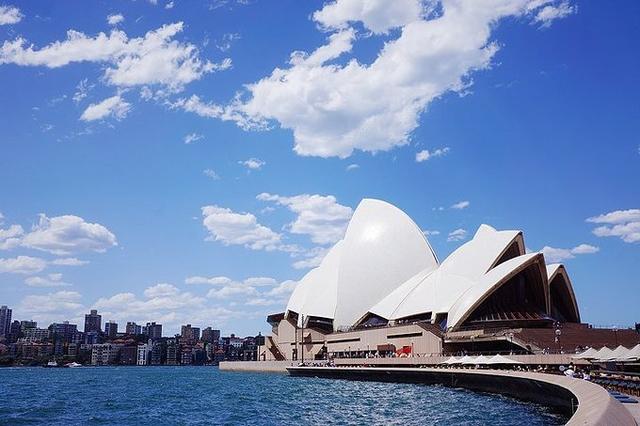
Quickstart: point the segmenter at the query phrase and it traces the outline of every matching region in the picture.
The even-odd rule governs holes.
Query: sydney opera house
[[[523,233],[517,230],[498,230],[482,224],[471,239],[441,261],[420,229],[407,214],[389,203],[365,198],[354,212],[343,239],[333,246],[320,265],[301,278],[284,311],[267,317],[273,332],[266,340],[262,360],[323,359],[327,357],[413,354],[420,356],[443,353],[515,350],[524,353],[564,350],[572,350],[581,345],[607,343],[613,339],[612,331],[593,329],[581,321],[577,300],[568,272],[562,264],[547,264],[542,253],[526,251]],[[626,335],[616,333],[615,339],[624,339]]]

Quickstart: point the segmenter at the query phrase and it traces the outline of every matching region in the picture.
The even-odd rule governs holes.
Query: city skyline
[[[470,239],[481,224],[527,232],[527,251],[542,251],[549,262],[563,262],[570,273],[585,323],[630,327],[637,321],[640,232],[640,140],[640,111],[636,105],[640,90],[632,75],[640,60],[633,52],[640,30],[634,23],[640,4],[627,0],[613,6],[581,1],[487,0],[454,7],[453,2],[398,1],[397,9],[377,0],[366,14],[334,2],[209,1],[198,5],[160,0],[89,5],[0,3],[0,82],[2,114],[0,185],[0,304],[13,308],[13,317],[45,324],[66,321],[80,325],[92,308],[123,330],[127,322],[163,324],[165,336],[179,333],[181,325],[214,326],[242,336],[269,332],[266,315],[282,311],[297,281],[338,241],[361,198],[374,198],[392,202],[414,218],[441,260]]]

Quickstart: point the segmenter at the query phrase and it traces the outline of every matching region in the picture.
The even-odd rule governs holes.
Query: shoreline
[[[636,420],[622,404],[614,400],[605,389],[598,385],[587,381],[551,374],[496,370],[443,369],[427,368],[395,367],[376,368],[371,367],[290,367],[286,369],[290,375],[296,377],[316,377],[348,380],[415,383],[431,385],[439,384],[451,387],[459,387],[475,391],[506,395],[517,399],[536,403],[558,409],[569,417],[567,425],[590,425],[613,424],[624,426],[637,426]]]

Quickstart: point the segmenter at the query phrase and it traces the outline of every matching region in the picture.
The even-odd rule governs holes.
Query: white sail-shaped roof
[[[568,294],[570,300],[567,301],[572,310],[570,319],[574,320],[576,322],[580,322],[580,315],[577,301],[574,290],[566,269],[563,264],[551,264],[546,266],[549,285],[551,285],[556,277],[562,277],[562,280],[556,281],[560,283],[555,285],[561,285],[565,287],[562,290]],[[553,299],[551,302],[554,303]]]
[[[509,260],[497,266],[491,270],[480,279],[477,284],[470,288],[460,296],[450,309],[448,315],[448,326],[455,328],[459,326],[473,311],[484,300],[496,289],[510,278],[534,263],[543,261],[543,256],[539,253],[529,253]],[[544,283],[546,286],[546,273],[544,277]]]
[[[313,277],[309,287],[314,290],[308,293],[305,301],[301,310],[305,315],[332,319],[334,317],[337,301],[337,293],[338,271],[341,256],[342,241],[339,241],[326,255],[316,273]]]
[[[334,323],[336,327],[352,325],[367,313],[369,309],[418,272],[427,269],[435,270],[439,264],[434,253],[419,227],[402,211],[386,202],[365,198],[358,206],[348,226],[344,240],[338,277],[338,298]]]
[[[524,254],[524,245],[521,232],[517,231],[497,231],[493,228],[483,224],[479,228],[472,240],[464,244],[456,250],[440,265],[436,271],[422,270],[369,310],[372,313],[389,320],[395,320],[426,313],[435,313],[448,312],[457,299],[465,292],[472,287],[501,259],[503,255],[513,244],[517,244],[517,254]]]
[[[512,243],[518,243],[519,249],[519,254],[524,254],[524,246],[517,241],[521,239],[521,231],[496,231],[493,227],[483,224],[478,229],[476,233],[472,239],[458,248],[442,262],[439,269],[458,275],[461,275],[471,279],[476,279],[488,272],[497,263],[504,252],[510,247]]]
[[[378,200],[364,199],[356,209],[346,231],[344,238],[331,249],[320,265],[302,278],[289,300],[287,311],[299,314],[298,321],[310,316],[332,319],[334,329],[358,325],[372,314],[390,321],[417,320],[447,318],[447,329],[458,329],[468,320],[487,298],[518,274],[522,273],[531,299],[518,302],[539,309],[538,313],[555,318],[551,308],[550,280],[555,278],[553,295],[558,315],[570,321],[580,322],[576,299],[565,268],[559,264],[546,266],[542,253],[526,253],[522,231],[498,231],[487,225],[481,225],[472,239],[459,247],[440,265],[431,247],[418,226],[403,212],[390,204]],[[532,301],[540,306],[530,305]]]

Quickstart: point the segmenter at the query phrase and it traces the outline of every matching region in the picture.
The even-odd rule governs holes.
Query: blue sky
[[[48,322],[79,319],[91,307],[101,310],[105,319],[162,322],[169,334],[186,322],[244,335],[268,331],[264,315],[282,310],[294,285],[340,236],[353,210],[363,197],[383,198],[407,212],[426,233],[441,260],[470,237],[482,222],[500,229],[522,229],[529,249],[566,264],[576,291],[584,320],[593,324],[627,326],[639,320],[640,232],[640,120],[637,42],[640,38],[640,4],[630,0],[615,3],[554,0],[487,0],[472,2],[404,0],[392,3],[380,0],[294,1],[235,0],[200,2],[139,0],[89,3],[0,3],[0,219],[0,302],[14,308],[14,317]]]

